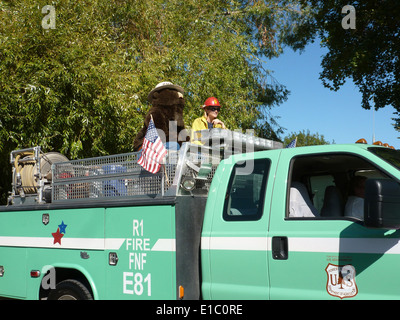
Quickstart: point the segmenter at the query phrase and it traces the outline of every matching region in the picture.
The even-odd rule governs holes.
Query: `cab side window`
[[[268,159],[259,159],[250,161],[253,163],[236,164],[233,169],[225,199],[223,216],[224,220],[229,221],[257,220],[261,218],[263,212],[263,208],[266,185],[270,163]],[[252,171],[247,169],[253,165]]]
[[[323,154],[308,156],[300,156],[292,160],[289,180],[287,207],[287,218],[330,218],[334,219],[343,218],[350,218],[358,220],[362,220],[363,216],[363,185],[367,179],[374,178],[389,178],[388,176],[366,160],[357,156],[344,153],[342,154]]]

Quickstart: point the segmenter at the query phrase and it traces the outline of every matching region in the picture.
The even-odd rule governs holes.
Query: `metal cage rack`
[[[209,148],[189,144],[185,144],[179,151],[169,150],[164,164],[158,173],[153,174],[143,169],[137,162],[140,156],[140,152],[60,162],[52,165],[52,202],[58,202],[107,199],[116,198],[169,196],[175,196],[185,191],[180,191],[179,186],[183,178],[196,180],[195,189],[204,190],[205,195],[208,191],[212,178],[221,159],[221,153]]]
[[[169,150],[163,165],[158,173],[153,174],[145,170],[137,163],[141,153],[137,152],[74,160],[69,160],[58,153],[48,153],[43,156],[47,163],[51,165],[51,175],[38,171],[32,178],[36,179],[34,193],[26,196],[21,192],[23,186],[15,173],[12,184],[13,192],[9,198],[9,203],[14,204],[59,203],[81,202],[103,200],[117,200],[123,198],[153,198],[157,197],[186,195],[207,196],[213,176],[221,160],[226,158],[233,154],[263,150],[282,148],[281,143],[227,130],[213,129],[202,133],[201,145],[190,143],[183,143],[179,150]],[[11,163],[15,172],[17,165],[21,165],[25,159],[15,159],[17,154],[23,155],[26,151],[40,153],[40,146],[30,149],[14,150],[11,155]],[[38,165],[40,169],[40,161]]]

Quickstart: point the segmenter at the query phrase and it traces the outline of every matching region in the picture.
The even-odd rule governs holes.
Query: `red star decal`
[[[54,240],[53,244],[59,243],[61,246],[61,238],[65,235],[61,233],[60,234],[60,229],[58,228],[56,233],[52,233],[53,238],[54,236]]]

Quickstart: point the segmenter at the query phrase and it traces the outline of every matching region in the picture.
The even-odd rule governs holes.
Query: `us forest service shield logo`
[[[327,276],[327,280],[326,289],[328,293],[332,296],[339,297],[340,299],[347,298],[352,298],[358,294],[358,289],[356,283],[356,271],[353,265],[346,265],[342,266],[336,265],[329,263],[325,269]]]

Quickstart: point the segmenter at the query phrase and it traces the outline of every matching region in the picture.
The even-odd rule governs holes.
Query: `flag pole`
[[[170,184],[166,168],[165,164],[160,165],[162,166],[164,172],[165,178],[168,186],[169,188]],[[150,114],[151,118],[151,122],[152,120],[154,124],[154,121],[152,115],[153,114]]]
[[[163,169],[165,176],[168,187],[170,186],[170,184],[168,176],[166,169],[166,168],[165,164],[162,164]]]

